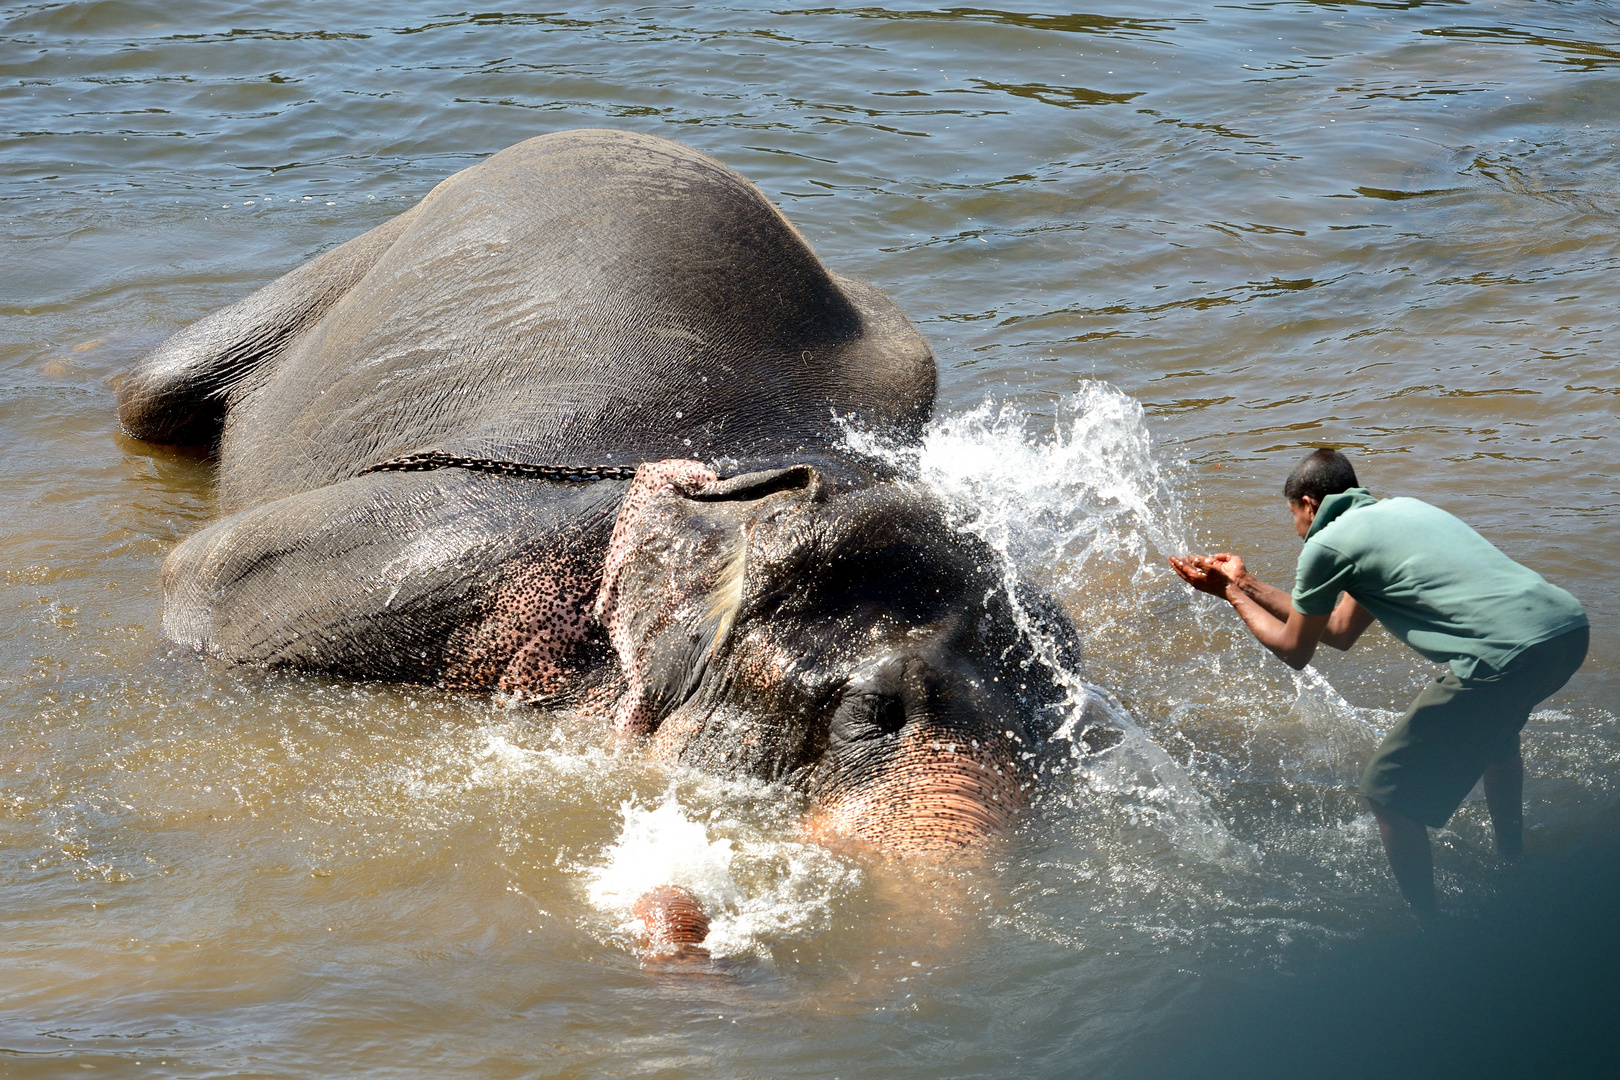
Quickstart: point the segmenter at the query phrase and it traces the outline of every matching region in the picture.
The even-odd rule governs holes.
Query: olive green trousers
[[[1360,791],[1365,797],[1397,813],[1437,828],[1444,826],[1489,765],[1518,757],[1521,731],[1534,707],[1562,687],[1583,663],[1589,644],[1589,627],[1582,627],[1528,648],[1500,672],[1464,680],[1449,671],[1424,689],[1385,737],[1362,774]]]

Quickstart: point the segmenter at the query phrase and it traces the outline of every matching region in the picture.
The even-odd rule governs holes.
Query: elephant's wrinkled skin
[[[917,488],[837,450],[836,416],[915,439],[932,408],[935,374],[930,349],[891,301],[873,287],[828,272],[797,233],[752,185],[711,159],[665,139],[607,131],[574,131],[528,140],[442,182],[420,204],[172,337],[145,359],[120,387],[120,417],[131,435],[160,442],[218,443],[221,520],[183,542],[164,563],[166,634],[220,658],[374,678],[423,681],[611,710],[615,729],[674,761],[794,784],[813,795],[823,824],[901,849],[948,847],[1001,827],[1019,805],[1059,690],[1020,635],[991,550],[947,526],[941,506]],[[361,473],[369,464],[423,450],[522,462],[639,465],[635,480],[572,484],[455,469]],[[1074,630],[1058,610],[1022,598],[1069,642]],[[726,461],[723,480],[701,462]]]

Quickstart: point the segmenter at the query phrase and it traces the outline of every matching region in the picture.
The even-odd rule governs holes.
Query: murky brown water
[[[1296,680],[1160,567],[1183,544],[1244,550],[1261,576],[1285,584],[1298,548],[1276,491],[1304,445],[1351,446],[1371,488],[1437,501],[1582,598],[1594,621],[1593,657],[1527,729],[1531,844],[1556,857],[1620,827],[1616,554],[1620,316],[1620,18],[1612,4],[1331,3],[917,10],[602,5],[556,14],[457,14],[417,3],[265,6],[110,1],[0,7],[0,566],[0,1075],[924,1076],[1139,1075],[1146,1049],[1228,987],[1322,970],[1348,942],[1404,942],[1410,931],[1350,787],[1381,726],[1430,669],[1382,634]],[[526,136],[591,124],[650,130],[710,151],[761,184],[832,265],[888,288],[935,344],[941,363],[940,417],[919,465],[1026,574],[1055,586],[1087,630],[1087,680],[1115,698],[1148,738],[1114,761],[1052,778],[1021,834],[974,863],[942,870],[804,844],[783,794],[610,758],[545,715],[470,698],[225,669],[170,650],[158,636],[158,563],[212,514],[209,465],[118,436],[111,381],[144,347],[412,203],[442,177]],[[667,872],[688,875],[715,905],[722,965],[699,979],[641,972],[621,928],[628,890]],[[1479,802],[1468,803],[1437,848],[1445,903],[1465,922],[1504,887]]]

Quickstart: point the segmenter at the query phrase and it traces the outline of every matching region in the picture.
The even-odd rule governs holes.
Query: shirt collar
[[[1316,513],[1305,539],[1309,539],[1348,510],[1378,502],[1367,489],[1356,487],[1337,494],[1330,495],[1323,499]]]

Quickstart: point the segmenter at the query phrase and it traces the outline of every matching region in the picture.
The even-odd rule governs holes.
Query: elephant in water
[[[612,732],[670,761],[792,785],[812,797],[820,828],[861,836],[891,851],[952,848],[1004,827],[1022,804],[1065,694],[1018,627],[1032,619],[1061,649],[1077,649],[1068,617],[1032,591],[1008,594],[995,551],[949,526],[945,508],[916,484],[840,447],[839,418],[915,441],[930,416],[937,378],[930,348],[899,309],[875,287],[832,273],[757,188],[713,159],[664,138],[582,129],[529,139],[439,183],[419,204],[175,335],[142,360],[119,387],[119,417],[130,435],[155,442],[217,445],[220,520],[184,541],[163,564],[164,632],[175,641],[230,660],[506,694],[608,717]]]

